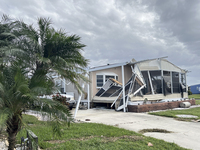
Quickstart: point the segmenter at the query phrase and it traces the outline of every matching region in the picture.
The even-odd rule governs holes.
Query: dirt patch
[[[191,121],[195,119],[187,118],[173,118],[176,120],[180,121],[193,122]]]
[[[174,133],[172,131],[168,131],[164,129],[158,129],[154,128],[156,129],[143,129],[138,132],[142,134],[149,132],[154,132],[167,133]]]
[[[130,139],[128,140],[136,141],[143,140],[143,137],[139,136],[131,136],[123,135],[125,136],[117,137],[105,137],[103,138],[103,142],[107,143],[108,142],[114,142],[120,139]]]
[[[140,136],[130,136],[126,135],[118,137],[108,137],[101,135],[103,136],[91,136],[79,138],[74,138],[67,140],[55,140],[45,141],[52,144],[57,144],[64,143],[71,140],[82,141],[88,140],[96,137],[102,138],[102,142],[106,143],[109,142],[114,142],[120,139],[130,139],[134,141],[142,140],[144,138]]]
[[[78,138],[74,138],[67,140],[54,140],[46,141],[52,144],[58,144],[63,143],[67,141],[73,140],[82,141],[91,139],[95,137],[98,137],[96,136],[90,136],[86,137]]]

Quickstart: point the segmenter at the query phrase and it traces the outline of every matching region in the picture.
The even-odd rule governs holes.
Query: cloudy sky
[[[53,26],[58,29],[62,28],[69,34],[77,34],[82,38],[81,42],[87,46],[84,50],[83,55],[90,60],[90,66],[95,66],[114,63],[125,62],[129,61],[133,58],[138,61],[141,60],[167,56],[169,61],[182,68],[190,71],[187,75],[187,79],[188,85],[199,84],[200,82],[200,1],[198,0],[0,0],[0,15],[5,14],[9,15],[12,18],[21,19],[29,24],[37,24],[37,17],[47,17],[52,18]]]

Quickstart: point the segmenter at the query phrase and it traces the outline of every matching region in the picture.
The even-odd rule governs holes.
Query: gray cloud
[[[183,68],[191,71],[188,75],[188,85],[195,84],[200,82],[198,75],[200,72],[199,68],[200,60],[199,58],[200,54],[199,48],[200,44],[199,38],[200,40],[200,20],[199,1],[177,0],[178,1],[170,0],[166,1],[154,0],[129,0],[131,1],[117,0],[104,1],[100,0],[84,0],[86,1],[78,0],[63,1],[43,0],[39,1],[35,0],[30,1],[22,0],[1,0],[0,15],[4,13],[9,15],[14,18],[22,18],[26,23],[35,24],[38,17],[48,17],[52,19],[53,25],[57,29],[61,28],[66,30],[70,34],[77,34],[82,38],[82,42],[88,46],[84,49],[83,55],[90,60],[90,65],[92,66],[103,65],[109,63],[127,62],[133,58],[139,60],[167,56],[169,61]]]

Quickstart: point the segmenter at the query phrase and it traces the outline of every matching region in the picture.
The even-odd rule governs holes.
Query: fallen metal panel
[[[122,90],[122,88],[121,86],[118,90],[111,95],[110,96],[110,97],[117,96],[119,95]]]
[[[127,103],[123,104],[123,99],[120,99],[120,104],[118,108],[116,110],[118,111],[124,108],[125,106],[126,108],[126,104]],[[129,98],[127,97],[129,96],[125,96],[125,99]]]
[[[131,68],[133,73],[137,75],[138,81],[141,85],[141,86],[145,84],[145,81],[143,76],[137,64],[135,64],[134,69],[133,69],[132,65]]]
[[[94,96],[93,98],[93,102],[100,103],[113,103],[118,97],[117,96],[113,97],[104,97]]]
[[[104,91],[105,93],[105,90],[101,88],[97,93],[95,96],[100,96]]]
[[[114,82],[110,80],[106,80],[108,81],[102,86],[104,87],[102,87],[105,91],[108,90],[113,83]]]
[[[103,92],[105,93],[100,96],[102,97],[109,97],[114,93],[120,89],[122,88],[118,86],[113,86],[110,88],[105,92]]]
[[[122,95],[122,89],[118,96],[112,104],[111,107],[113,107],[113,105],[117,102],[115,101],[119,100],[120,95]]]
[[[124,108],[125,106],[126,108],[128,103],[129,97],[129,96],[132,92],[133,94],[133,96],[137,94],[141,89],[145,87],[145,85],[144,83],[141,87],[137,88],[134,89],[134,85],[138,84],[139,86],[140,84],[141,83],[137,81],[140,79],[136,80],[137,76],[135,76],[134,80],[132,77],[133,82],[130,82],[130,84],[129,90],[127,94],[125,96],[126,101],[124,105],[123,102],[123,101],[124,100],[120,99],[120,104],[118,108],[115,110],[119,110],[118,111]],[[131,91],[130,89],[131,87],[132,89]]]

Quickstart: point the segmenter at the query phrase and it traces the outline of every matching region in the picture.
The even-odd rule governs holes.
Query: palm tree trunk
[[[9,143],[8,150],[14,150],[15,145],[16,141],[16,134],[15,133],[11,133],[10,135],[9,133],[8,141]]]
[[[20,130],[21,124],[20,120],[18,116],[22,116],[21,112],[19,115],[16,115],[16,114],[13,116],[8,117],[7,121],[7,125],[8,141],[9,143],[8,150],[14,150],[14,149],[16,142],[16,136],[19,130]]]

